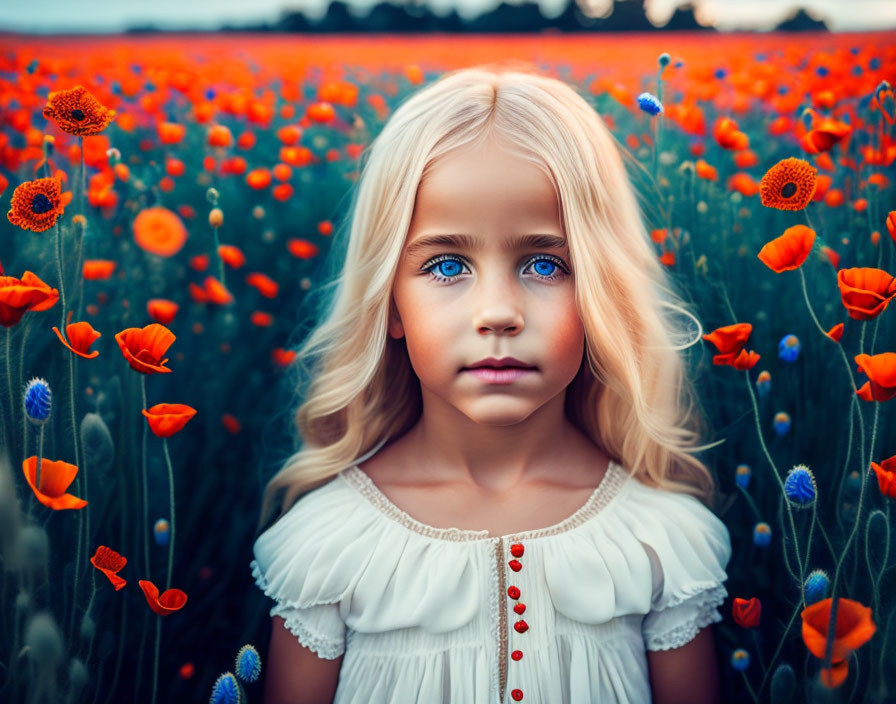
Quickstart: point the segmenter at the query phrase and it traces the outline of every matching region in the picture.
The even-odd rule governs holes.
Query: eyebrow
[[[435,234],[421,237],[408,245],[405,251],[406,255],[411,256],[430,247],[442,247],[465,248],[469,249],[482,246],[484,241],[480,238],[464,234]],[[503,248],[506,252],[523,249],[563,249],[567,247],[567,240],[563,237],[547,234],[531,234],[511,237],[505,244]]]

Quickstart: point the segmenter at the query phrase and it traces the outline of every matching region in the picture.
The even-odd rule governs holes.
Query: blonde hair
[[[409,431],[422,413],[421,391],[403,340],[387,336],[392,285],[412,217],[418,184],[434,161],[459,147],[498,137],[548,173],[556,189],[575,276],[575,299],[585,332],[585,352],[580,370],[567,390],[565,415],[633,476],[648,485],[691,494],[713,506],[715,485],[709,469],[691,453],[713,446],[695,446],[704,420],[693,409],[697,399],[678,351],[700,340],[702,326],[672,290],[646,229],[622,159],[626,154],[594,109],[574,88],[561,81],[507,62],[451,71],[414,94],[399,106],[367,150],[352,213],[343,269],[331,284],[337,288],[320,322],[297,351],[295,364],[309,389],[295,413],[295,426],[306,445],[290,457],[266,485],[258,529],[265,523],[277,492],[284,489],[277,518],[303,495],[359,461],[358,457]],[[691,317],[699,330],[695,337],[662,314],[664,308]],[[687,345],[676,342],[693,336]]]

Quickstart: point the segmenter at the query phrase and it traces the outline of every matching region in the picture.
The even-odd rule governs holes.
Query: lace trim
[[[499,670],[498,675],[499,701],[503,701],[506,687],[507,671],[506,653],[507,635],[506,575],[503,563],[504,559],[503,538],[498,538],[495,545],[496,571],[498,578],[498,583],[497,587],[498,595],[497,605],[498,609],[498,642],[499,648],[497,661]]]
[[[645,645],[648,650],[664,650],[679,647],[685,644],[694,638],[700,629],[711,623],[722,621],[723,617],[717,609],[724,601],[727,595],[727,591],[723,584],[713,583],[709,589],[704,582],[698,585],[691,585],[682,596],[676,598],[663,607],[662,611],[681,604],[692,599],[701,611],[695,617],[663,633],[645,635]]]
[[[452,528],[437,528],[418,521],[394,504],[357,465],[351,466],[338,475],[372,504],[376,508],[389,517],[408,528],[427,537],[456,542],[501,538],[505,540],[528,540],[564,533],[589,520],[604,508],[618,493],[630,476],[621,466],[610,460],[606,473],[597,487],[583,506],[570,516],[557,524],[543,528],[530,530],[502,536],[490,536],[487,530],[479,530]]]
[[[275,599],[276,603],[268,614],[272,617],[278,615],[283,617],[288,630],[299,639],[302,644],[317,653],[321,658],[334,659],[345,653],[345,643],[341,640],[335,640],[318,635],[310,631],[300,617],[298,610],[302,608],[310,608],[331,603],[305,604],[299,607],[299,602],[295,601],[282,599],[276,596],[265,578],[257,561],[253,559],[250,564],[256,584],[268,597]]]
[[[336,659],[345,652],[344,644],[338,640],[333,640],[316,634],[309,630],[297,611],[279,603],[271,609],[270,616],[280,615],[284,618],[286,628],[299,639],[302,645],[317,653],[319,657],[326,659]]]
[[[651,636],[645,639],[645,645],[647,650],[666,650],[679,647],[691,641],[704,626],[724,620],[721,613],[714,607],[709,610],[702,612],[692,620],[684,623],[664,633]]]

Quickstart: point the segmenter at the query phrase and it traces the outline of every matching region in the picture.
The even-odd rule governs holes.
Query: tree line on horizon
[[[444,16],[436,15],[429,6],[420,2],[403,3],[379,2],[363,15],[342,0],[334,0],[320,19],[310,18],[298,9],[284,12],[276,22],[238,25],[226,24],[213,32],[330,33],[505,33],[634,32],[693,31],[716,32],[715,27],[702,25],[697,22],[694,5],[689,3],[677,7],[666,25],[658,28],[648,19],[644,3],[631,0],[615,0],[610,13],[603,17],[592,17],[585,14],[575,0],[568,0],[562,12],[557,17],[545,17],[538,4],[530,1],[514,4],[502,1],[498,6],[469,19],[461,17],[454,8]],[[770,31],[787,32],[812,31],[829,31],[826,23],[809,15],[804,8],[799,8]],[[126,33],[169,32],[173,31],[149,25],[129,28]]]

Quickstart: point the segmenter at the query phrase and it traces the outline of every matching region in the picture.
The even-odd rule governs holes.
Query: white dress
[[[612,460],[603,479],[585,504],[567,519],[550,527],[492,538],[487,531],[433,528],[413,518],[393,504],[356,464],[301,497],[279,520],[256,539],[251,569],[258,586],[276,601],[269,615],[280,615],[299,641],[325,659],[343,656],[334,704],[492,704],[517,701],[535,704],[651,703],[646,651],[674,648],[689,642],[702,627],[723,620],[718,608],[727,597],[725,569],[731,555],[730,534],[722,521],[693,496],[647,487]]]

